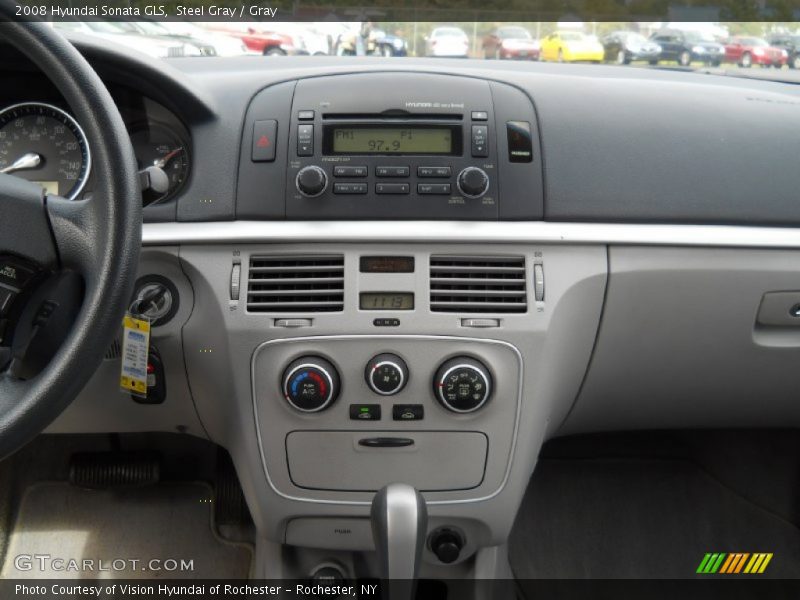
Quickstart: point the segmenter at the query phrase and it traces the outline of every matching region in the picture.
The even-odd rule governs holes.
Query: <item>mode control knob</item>
[[[492,392],[492,380],[488,369],[478,360],[468,357],[457,357],[447,361],[439,367],[434,379],[434,394],[443,406],[449,410],[459,413],[469,413],[477,410],[487,402]]]
[[[386,396],[392,395],[396,394],[402,390],[406,384],[408,379],[408,368],[405,362],[398,356],[386,353],[375,356],[368,362],[365,371],[365,378],[368,385],[375,393]]]
[[[485,171],[477,167],[471,166],[464,169],[459,173],[456,181],[458,189],[462,195],[468,198],[480,198],[489,190],[489,178]]]
[[[300,411],[309,413],[323,410],[336,400],[339,392],[339,376],[334,366],[328,361],[319,357],[308,356],[299,358],[288,365],[284,372],[282,380],[282,390],[285,398],[294,408]]]
[[[307,197],[316,197],[322,194],[326,189],[328,182],[328,178],[326,172],[320,167],[315,165],[312,165],[301,168],[296,177],[296,187],[301,194]]]

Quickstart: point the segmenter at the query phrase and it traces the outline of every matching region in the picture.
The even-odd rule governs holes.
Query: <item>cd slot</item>
[[[459,113],[444,113],[440,114],[430,113],[412,113],[400,110],[393,110],[380,113],[322,113],[322,120],[339,120],[354,121],[369,120],[376,121],[399,120],[430,121],[463,121],[463,115]]]

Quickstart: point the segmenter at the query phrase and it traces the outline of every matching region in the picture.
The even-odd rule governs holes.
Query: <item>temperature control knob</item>
[[[468,198],[480,198],[489,190],[489,178],[485,171],[477,167],[470,166],[464,169],[460,172],[456,180],[457,186],[461,194]]]
[[[339,376],[334,366],[327,360],[317,357],[302,357],[289,364],[284,372],[282,380],[282,389],[285,399],[296,409],[303,412],[317,412],[324,409],[337,399],[339,391]]]
[[[375,393],[387,396],[396,394],[402,390],[406,383],[408,378],[408,369],[406,363],[399,357],[393,354],[380,354],[371,359],[366,366],[365,375],[366,381],[368,385]]]
[[[301,168],[296,177],[296,187],[301,194],[307,197],[316,197],[322,194],[325,190],[328,183],[328,179],[324,170],[318,166],[312,165]]]
[[[461,413],[468,413],[477,410],[487,402],[491,395],[492,389],[492,380],[488,369],[478,360],[467,357],[457,357],[447,361],[439,367],[434,380],[434,394],[441,404],[450,411]]]

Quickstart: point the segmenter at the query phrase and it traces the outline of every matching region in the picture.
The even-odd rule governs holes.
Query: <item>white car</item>
[[[168,58],[181,57],[193,54],[194,48],[187,52],[187,44],[180,41],[138,34],[128,29],[124,28],[118,23],[107,21],[95,21],[85,22],[64,20],[51,23],[54,28],[63,32],[74,32],[89,35],[131,48],[155,58]]]
[[[210,31],[190,22],[182,21],[162,21],[152,23],[165,32],[160,35],[190,38],[215,49],[217,56],[239,56],[247,54],[253,54],[240,39],[227,35]]]
[[[465,58],[468,56],[470,43],[467,34],[461,29],[457,27],[438,27],[432,31],[426,40],[426,56],[433,57],[460,57]]]

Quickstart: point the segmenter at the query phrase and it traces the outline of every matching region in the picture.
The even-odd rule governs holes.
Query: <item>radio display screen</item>
[[[331,125],[326,127],[324,145],[326,154],[341,155],[449,155],[460,154],[460,128],[444,126],[366,126]]]

